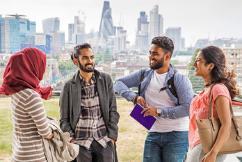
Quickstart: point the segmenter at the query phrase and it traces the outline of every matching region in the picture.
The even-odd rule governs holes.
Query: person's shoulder
[[[228,89],[224,84],[220,83],[217,83],[219,84],[215,84],[212,88],[212,92],[214,96],[220,96],[218,95],[228,96],[229,98],[230,94]]]
[[[27,88],[19,92],[19,94],[23,95],[26,99],[31,96],[34,96],[39,97],[40,95],[34,90],[30,88]]]
[[[220,83],[218,84],[216,84],[212,87],[213,91],[218,92],[223,91],[228,92],[228,89],[224,84]]]
[[[32,102],[33,101],[37,102],[41,102],[42,99],[41,98],[40,94],[33,89],[32,89],[29,88],[25,89],[19,92],[20,93],[23,95],[23,94],[27,95],[25,97],[25,101],[28,102]]]
[[[176,70],[174,74],[174,79],[179,82],[181,81],[188,80],[188,77],[180,72]]]

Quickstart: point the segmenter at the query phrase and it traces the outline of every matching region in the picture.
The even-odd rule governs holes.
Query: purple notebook
[[[133,109],[131,113],[130,114],[131,118],[132,117],[147,129],[149,130],[152,126],[156,120],[156,118],[152,116],[148,116],[144,117],[143,113],[142,115],[141,113],[143,109],[143,107],[141,105],[137,104],[136,104]]]

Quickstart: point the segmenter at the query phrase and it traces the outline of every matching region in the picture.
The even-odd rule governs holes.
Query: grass
[[[122,99],[118,99],[118,112],[120,113],[119,130],[119,137],[117,143],[117,148],[119,160],[121,162],[141,162],[143,151],[143,147],[144,141],[146,134],[146,130],[129,116],[129,114],[133,105]],[[11,109],[10,106],[10,98],[0,98],[0,160],[11,156],[12,129]],[[43,103],[46,109],[47,115],[57,120],[59,119],[59,113],[58,98],[54,98]]]

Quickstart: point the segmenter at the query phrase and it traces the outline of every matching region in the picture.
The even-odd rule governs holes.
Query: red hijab
[[[12,55],[5,69],[3,77],[3,82],[2,87],[0,84],[0,94],[10,95],[18,92],[27,88],[33,89],[34,90],[38,93],[40,94],[43,99],[48,99],[51,95],[52,88],[50,87],[40,87],[39,84],[43,77],[46,67],[46,56],[43,52],[36,48],[26,48]]]

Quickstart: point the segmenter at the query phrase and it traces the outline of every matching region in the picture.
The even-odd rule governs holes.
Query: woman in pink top
[[[195,70],[195,75],[203,78],[205,86],[204,90],[195,97],[192,101],[190,108],[190,113],[189,136],[189,149],[186,162],[221,162],[225,160],[225,155],[217,154],[225,142],[229,137],[230,132],[231,122],[230,106],[231,98],[238,94],[238,90],[236,86],[235,75],[233,72],[228,72],[226,66],[226,62],[225,55],[222,50],[217,47],[213,46],[208,47],[204,48],[199,52],[197,56],[194,64]],[[204,119],[208,117],[209,101],[209,95],[211,89],[212,100],[213,104],[213,113],[215,118],[219,118],[221,125],[217,138],[213,146],[210,151],[206,154],[203,153],[201,144],[196,123],[196,119]]]

